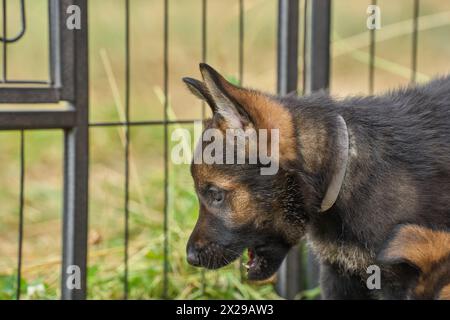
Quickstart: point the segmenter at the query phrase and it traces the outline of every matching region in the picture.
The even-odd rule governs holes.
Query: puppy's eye
[[[218,206],[216,205],[220,205],[223,202],[225,195],[224,191],[219,189],[215,187],[211,187],[208,191],[209,197],[211,201],[212,204]]]

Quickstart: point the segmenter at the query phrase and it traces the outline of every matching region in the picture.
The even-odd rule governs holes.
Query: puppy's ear
[[[200,99],[205,101],[210,107],[213,113],[217,112],[217,107],[208,90],[204,83],[198,80],[192,78],[186,77],[185,76],[182,80],[186,85],[190,92],[196,96]]]
[[[239,88],[229,82],[215,70],[205,63],[200,63],[200,69],[203,79],[210,94],[216,105],[215,115],[219,115],[227,124],[227,128],[238,129],[245,129],[251,122],[250,116],[246,110],[236,99],[236,96],[244,94],[245,89]]]
[[[392,238],[378,256],[378,260],[383,263],[392,265],[405,263],[415,268],[423,273],[429,272],[433,266],[443,258],[450,254],[450,234],[443,231],[438,231],[415,225],[402,225],[397,229]]]
[[[271,150],[272,130],[278,131],[279,135],[279,156],[280,164],[294,161],[297,157],[296,146],[296,134],[291,113],[275,98],[258,91],[239,87],[229,82],[209,65],[201,63],[200,69],[207,91],[214,103],[215,107],[213,118],[215,124],[220,130],[233,129],[254,129],[258,131],[261,129],[267,129],[267,134],[268,150]]]

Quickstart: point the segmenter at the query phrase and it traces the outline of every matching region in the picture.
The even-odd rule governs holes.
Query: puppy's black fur
[[[188,245],[188,255],[192,264],[208,267],[219,267],[238,257],[244,248],[251,248],[259,258],[257,267],[249,271],[249,277],[257,279],[266,278],[277,269],[288,249],[305,236],[321,262],[321,283],[323,298],[337,299],[402,298],[406,294],[394,266],[382,265],[382,289],[370,291],[366,286],[367,266],[378,263],[375,257],[396,226],[407,223],[434,228],[450,228],[450,77],[442,77],[425,84],[392,91],[380,96],[356,97],[337,100],[322,92],[303,97],[277,97],[231,85],[209,66],[201,65],[204,82],[185,81],[193,92],[212,105],[213,117],[207,126],[218,128],[231,127],[230,123],[244,127],[250,125],[256,128],[280,128],[280,168],[276,176],[262,176],[258,174],[258,165],[192,165],[192,171],[201,206],[200,216]],[[343,118],[347,127],[349,146],[345,176],[335,203],[324,212],[320,212],[321,204],[341,160],[338,140],[343,131],[336,121],[339,117]],[[204,262],[207,255],[215,257],[214,265]],[[209,198],[218,198],[216,189],[220,190],[220,205]],[[219,233],[217,225],[213,219],[222,220]],[[224,179],[231,183],[218,184]],[[227,112],[219,111],[228,108]],[[243,193],[246,200],[241,199]]]
[[[375,263],[372,258],[397,224],[412,223],[424,226],[445,228],[450,226],[450,77],[433,80],[425,85],[396,90],[381,96],[347,98],[340,101],[333,100],[324,93],[315,94],[309,97],[282,99],[284,105],[288,106],[297,119],[306,116],[316,122],[337,113],[343,116],[351,133],[352,144],[356,146],[356,155],[351,157],[345,180],[339,197],[333,207],[323,215],[309,214],[308,232],[312,241],[321,243],[315,247],[339,246],[344,250],[367,252],[365,265]],[[343,261],[327,262],[327,249],[321,254],[326,266],[322,268],[322,286],[325,298],[350,298],[358,291],[346,289],[359,284],[365,292],[364,271],[356,269],[350,272]],[[392,298],[400,298],[404,296],[400,284],[395,283],[395,277],[390,270],[384,270],[385,278],[382,285],[385,296]],[[367,292],[356,296],[362,299],[377,293]],[[350,275],[361,273],[364,277],[351,279]],[[329,278],[348,277],[341,281],[333,281]],[[320,172],[318,176],[308,177],[313,181],[320,178]],[[335,134],[330,130],[329,135]]]

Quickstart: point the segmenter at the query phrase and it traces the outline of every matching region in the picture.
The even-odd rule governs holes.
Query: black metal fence
[[[87,0],[48,0],[49,18],[49,45],[50,66],[48,79],[40,81],[23,79],[10,79],[8,73],[8,46],[20,40],[27,28],[25,0],[21,0],[21,29],[18,34],[10,36],[7,29],[7,0],[1,0],[3,8],[2,57],[3,70],[0,86],[0,103],[66,103],[63,109],[52,110],[36,108],[31,110],[11,109],[0,111],[0,130],[20,130],[20,208],[18,260],[17,299],[20,299],[23,232],[24,173],[26,169],[24,163],[24,130],[58,128],[64,130],[64,174],[63,239],[61,281],[61,294],[63,299],[85,299],[87,294],[86,277],[87,268],[89,127],[125,127],[124,196],[125,241],[124,264],[124,298],[128,297],[129,224],[130,138],[130,127],[160,125],[164,126],[164,239],[163,298],[167,296],[169,272],[168,259],[169,238],[168,234],[169,164],[169,127],[174,124],[191,124],[194,120],[171,121],[168,114],[169,78],[169,0],[164,0],[164,14],[163,35],[164,47],[163,64],[164,118],[160,121],[130,121],[130,0],[124,0],[125,30],[125,121],[90,123],[88,117],[89,102],[88,97],[88,13]],[[278,0],[278,94],[286,94],[297,90],[299,62],[303,62],[303,94],[328,87],[330,70],[330,34],[331,0],[304,0],[304,13],[300,14],[300,0]],[[279,271],[277,289],[282,297],[293,298],[300,290],[316,286],[318,276],[317,267],[311,254],[308,263],[302,260],[303,254],[297,249],[291,252]],[[239,43],[238,48],[239,82],[244,78],[244,0],[239,0]],[[412,59],[412,70],[411,81],[415,80],[417,61],[417,35],[419,0],[414,0]],[[202,44],[201,53],[203,61],[207,61],[207,0],[202,0]],[[81,28],[72,30],[67,28],[66,21],[72,5],[79,6],[81,17]],[[375,45],[375,30],[371,30],[370,42],[369,87],[373,92]],[[81,287],[72,289],[65,285],[71,273],[68,268],[75,265],[81,269]],[[303,61],[299,61],[299,37],[304,33]]]
[[[24,166],[24,130],[59,128],[64,130],[64,190],[62,280],[61,290],[63,299],[81,299],[85,297],[86,288],[88,194],[88,98],[87,5],[86,1],[48,0],[49,20],[49,49],[50,65],[48,79],[41,81],[22,79],[10,79],[8,75],[8,46],[21,39],[26,31],[26,5],[24,0],[21,1],[22,27],[21,31],[17,36],[9,37],[7,27],[7,0],[2,0],[3,11],[2,16],[2,45],[3,53],[2,57],[3,73],[0,91],[0,103],[53,103],[66,102],[65,108],[56,110],[42,109],[38,107],[28,110],[1,110],[0,115],[0,129],[5,130],[21,129],[20,165],[21,169],[20,190],[20,207],[17,294],[19,300],[21,291],[21,268],[23,240]],[[80,30],[69,30],[66,26],[66,19],[69,6],[74,4],[80,8],[81,26]],[[67,268],[73,265],[79,266],[81,275],[81,290],[71,290],[65,285],[68,275]]]

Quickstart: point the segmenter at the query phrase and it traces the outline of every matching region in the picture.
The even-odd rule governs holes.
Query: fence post
[[[330,55],[330,34],[331,0],[306,0],[305,28],[304,81],[304,95],[320,89],[326,89],[329,85]],[[279,0],[278,43],[278,94],[286,94],[297,90],[298,57],[299,0]],[[277,278],[277,291],[283,298],[292,299],[302,290],[317,287],[319,280],[319,268],[315,255],[308,251],[307,262],[303,263],[304,257],[301,245],[292,249],[281,266]]]
[[[80,8],[81,18],[81,29],[69,31],[74,33],[74,40],[73,59],[75,72],[73,80],[74,88],[74,98],[69,102],[76,112],[76,126],[70,129],[65,130],[64,163],[64,191],[63,234],[63,255],[61,285],[61,298],[71,300],[86,299],[87,247],[88,215],[88,151],[89,147],[88,132],[88,59],[87,38],[88,34],[87,15],[87,0],[76,0],[72,2]],[[66,6],[66,1],[62,1],[60,25],[61,31],[65,28]],[[80,287],[67,286],[68,282],[77,285],[73,275],[79,275]]]
[[[304,93],[308,94],[314,91],[322,89],[327,89],[329,86],[330,62],[330,33],[331,11],[331,0],[307,0],[306,9],[307,12],[306,17],[305,44],[304,67]]]
[[[278,73],[277,90],[278,94],[283,95],[297,90],[298,74],[298,54],[299,32],[299,0],[279,0],[278,15]],[[279,295],[288,299],[293,299],[297,293],[303,289],[301,283],[301,259],[301,250],[299,246],[292,249],[283,262],[277,274],[277,283],[276,288]]]
[[[304,94],[308,94],[321,89],[328,89],[329,85],[330,67],[330,33],[331,11],[331,0],[306,0],[305,42],[304,59]],[[310,289],[319,286],[319,268],[317,260],[314,254],[309,251],[306,267],[307,288]]]

